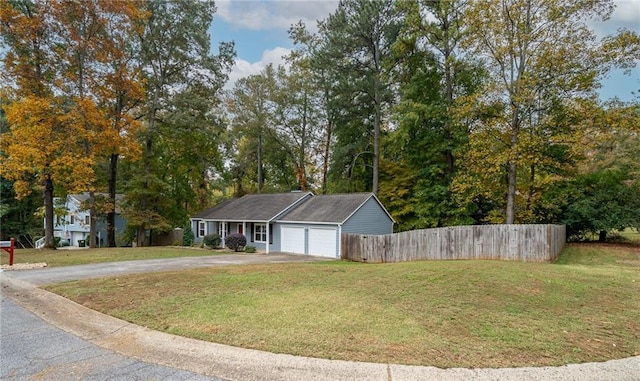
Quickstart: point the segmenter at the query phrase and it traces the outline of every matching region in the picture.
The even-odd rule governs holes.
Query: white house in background
[[[90,214],[89,210],[84,209],[84,203],[90,198],[88,193],[68,195],[66,199],[58,198],[54,198],[54,204],[58,209],[63,204],[65,212],[54,216],[54,237],[60,237],[62,243],[71,246],[89,246],[90,222]],[[98,246],[104,246],[107,240],[106,221],[106,215],[101,215],[97,217],[96,226],[96,242]],[[126,222],[121,215],[120,202],[123,196],[119,193],[116,197],[116,207],[115,226],[116,236],[125,229]],[[100,196],[107,197],[105,193]]]
[[[292,192],[275,194],[254,194],[222,202],[211,208],[194,215],[191,220],[196,243],[202,242],[204,236],[211,234],[219,234],[223,240],[228,234],[241,233],[247,238],[247,246],[253,246],[266,252],[282,252],[340,258],[340,237],[342,233],[368,234],[373,235],[392,234],[394,221],[374,193],[367,193],[316,195],[310,192]]]

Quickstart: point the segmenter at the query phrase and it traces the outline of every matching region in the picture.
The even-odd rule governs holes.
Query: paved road
[[[311,257],[279,255],[223,256],[141,261],[5,272],[0,274],[0,283],[3,296],[0,302],[0,379],[15,380],[143,380],[352,380],[375,380],[386,381],[409,380],[431,380],[452,381],[465,380],[486,381],[491,380],[574,381],[640,381],[640,357],[612,361],[559,367],[495,369],[442,369],[426,367],[324,360],[263,352],[232,347],[175,336],[147,329],[98,313],[59,296],[40,289],[34,286],[67,280],[120,274],[245,263],[306,261],[323,260]]]
[[[4,296],[0,296],[0,380],[125,380],[129,381],[146,380],[169,380],[200,381],[221,380],[189,372],[138,360],[99,347],[54,327]]]

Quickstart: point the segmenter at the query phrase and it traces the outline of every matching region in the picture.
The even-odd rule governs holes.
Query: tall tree
[[[53,202],[54,182],[62,179],[64,175],[81,167],[73,165],[76,152],[72,149],[64,149],[66,144],[74,144],[65,138],[71,136],[62,128],[61,111],[65,108],[60,99],[55,98],[51,89],[51,82],[55,76],[55,61],[51,56],[48,18],[51,11],[49,3],[25,1],[0,2],[0,31],[2,46],[7,49],[2,63],[3,83],[9,86],[3,89],[6,98],[14,98],[12,102],[2,102],[10,130],[2,135],[3,162],[0,168],[0,175],[8,179],[13,180],[17,198],[22,198],[31,193],[34,183],[38,183],[42,189],[45,215],[45,248],[55,248],[53,233]]]
[[[276,72],[270,64],[262,73],[243,78],[236,82],[230,101],[230,109],[232,116],[232,132],[236,148],[233,170],[236,182],[236,193],[239,195],[243,193],[243,179],[249,176],[249,186],[259,193],[263,191],[267,174],[265,174],[267,161],[265,157],[267,153],[266,147],[273,144],[273,137],[275,133],[276,105],[273,100],[276,89]],[[281,150],[283,145],[279,144]],[[286,149],[290,148],[285,144]]]
[[[146,233],[149,229],[168,230],[171,226],[170,220],[164,214],[166,204],[171,202],[171,198],[166,191],[171,186],[163,176],[159,159],[162,154],[156,144],[163,131],[162,125],[176,109],[171,104],[174,97],[178,94],[190,91],[196,86],[200,86],[200,91],[206,90],[206,97],[215,98],[225,81],[233,59],[233,43],[220,43],[219,54],[213,57],[210,52],[210,37],[208,33],[216,9],[213,1],[179,0],[175,1],[161,0],[146,0],[144,9],[149,15],[141,27],[139,35],[141,50],[140,62],[144,71],[146,98],[142,118],[145,129],[143,136],[143,155],[138,175],[128,184],[127,205],[127,213],[130,225],[137,229],[136,241],[138,245],[144,245]]]
[[[317,52],[325,57],[316,61],[335,66],[335,70],[331,70],[332,75],[340,73],[339,77],[332,78],[333,84],[340,89],[338,93],[343,106],[342,115],[346,116],[335,130],[337,140],[334,155],[334,168],[341,176],[346,169],[350,178],[355,164],[359,157],[369,155],[372,169],[370,188],[374,193],[378,193],[381,129],[388,119],[389,107],[392,101],[392,88],[390,72],[393,67],[388,61],[402,21],[391,0],[378,1],[356,0],[345,0],[340,2],[335,13],[321,23],[319,33],[324,44]]]
[[[466,31],[462,17],[467,2],[456,0],[443,1],[419,1],[398,3],[399,9],[405,14],[406,20],[394,48],[394,54],[397,60],[395,76],[399,89],[399,102],[394,111],[397,127],[390,135],[386,150],[386,159],[397,162],[386,167],[409,171],[406,175],[413,174],[409,189],[402,192],[403,197],[398,199],[398,192],[381,192],[381,197],[398,205],[404,203],[408,207],[399,207],[398,211],[407,211],[406,215],[396,218],[401,229],[448,225],[469,221],[464,206],[458,204],[451,198],[451,182],[458,168],[458,162],[467,140],[468,133],[467,128],[457,117],[457,103],[460,98],[473,92],[483,80],[483,69],[459,45]],[[385,189],[395,187],[392,176],[384,176],[392,184],[382,184]]]
[[[298,22],[289,29],[289,36],[296,46],[292,55],[294,59],[305,67],[305,83],[308,89],[315,89],[312,103],[315,107],[315,119],[317,139],[315,147],[315,156],[319,162],[320,178],[318,191],[325,193],[329,191],[328,178],[329,170],[335,137],[334,132],[338,115],[342,106],[338,96],[339,90],[335,84],[342,73],[332,63],[330,55],[325,54],[326,37],[318,33],[314,34],[310,33],[304,23]]]
[[[598,80],[614,63],[623,66],[634,65],[628,58],[638,54],[638,39],[636,34],[624,31],[599,43],[586,23],[590,19],[610,16],[614,4],[607,0],[576,2],[568,0],[489,0],[471,3],[464,16],[469,29],[464,42],[486,63],[491,79],[476,93],[468,99],[467,104],[474,113],[491,114],[488,118],[477,120],[472,126],[467,172],[460,179],[464,189],[483,189],[482,182],[488,180],[496,184],[494,194],[505,194],[502,211],[505,224],[515,223],[518,210],[517,195],[527,193],[518,190],[519,171],[526,169],[534,180],[538,175],[536,164],[543,158],[548,146],[563,144],[561,136],[566,135],[565,126],[546,123],[550,110],[573,99],[595,96]],[[506,189],[500,190],[503,177]],[[479,105],[486,111],[479,111],[474,105]]]
[[[106,0],[93,0],[82,2],[59,0],[47,2],[18,1],[3,5],[2,11],[4,22],[3,35],[11,50],[4,63],[15,84],[16,103],[31,102],[25,108],[34,111],[33,107],[43,107],[41,115],[50,115],[49,126],[38,132],[49,136],[41,142],[51,141],[53,147],[65,143],[67,152],[54,151],[48,153],[51,161],[61,160],[69,165],[79,167],[73,171],[82,178],[64,182],[63,192],[89,191],[91,197],[87,207],[91,210],[90,245],[95,246],[96,207],[93,195],[99,185],[95,171],[99,163],[113,150],[127,151],[132,156],[136,146],[132,136],[123,129],[110,123],[114,117],[120,120],[128,118],[122,114],[128,112],[124,107],[115,115],[110,105],[117,103],[113,88],[119,79],[128,78],[121,85],[126,87],[128,92],[135,92],[140,78],[133,78],[130,70],[117,64],[121,51],[118,41],[122,42],[121,35],[131,34],[134,19],[139,18],[141,14],[138,10],[139,2],[114,2]],[[45,193],[45,218],[47,245],[52,234],[53,205],[51,193]],[[15,127],[27,125],[25,120],[13,120]],[[25,117],[24,113],[11,112],[12,117]],[[69,127],[67,133],[58,125]],[[44,188],[53,190],[53,183]],[[82,131],[77,131],[77,126],[82,126]],[[52,165],[44,163],[49,170]]]
[[[90,0],[82,2],[64,1],[53,2],[51,16],[51,36],[54,45],[52,52],[57,62],[57,79],[55,83],[56,90],[64,95],[80,117],[76,122],[83,125],[85,132],[82,144],[86,161],[94,167],[106,154],[105,148],[112,146],[114,138],[122,141],[116,133],[112,135],[106,110],[101,107],[102,95],[106,93],[104,86],[109,74],[108,60],[116,49],[105,26],[112,16],[124,16],[120,6],[127,3],[99,0]],[[98,178],[94,175],[90,179],[88,188],[83,190],[88,192],[89,198],[85,206],[90,212],[89,247],[96,247],[96,226],[98,210],[95,200],[95,193],[98,186]]]
[[[142,71],[137,60],[140,46],[136,34],[137,28],[142,20],[148,16],[142,11],[142,1],[113,2],[105,2],[106,6],[112,5],[115,9],[105,8],[110,14],[104,21],[105,33],[110,42],[109,49],[105,49],[104,53],[108,64],[102,90],[99,94],[101,107],[105,108],[110,126],[110,138],[104,148],[108,159],[107,179],[106,226],[108,247],[116,247],[115,221],[117,204],[118,164],[122,155],[131,160],[139,158],[140,154],[140,146],[137,139],[142,127],[140,120],[135,118],[135,110],[140,107],[145,95],[143,85]]]
[[[301,56],[295,52],[288,56],[288,68],[280,66],[276,73],[276,91],[274,97],[276,109],[274,138],[289,155],[295,166],[294,171],[296,175],[297,188],[301,190],[309,190],[318,171],[316,157],[318,153],[316,149],[322,133],[318,127],[322,123],[321,110],[321,95],[315,85],[308,58]]]

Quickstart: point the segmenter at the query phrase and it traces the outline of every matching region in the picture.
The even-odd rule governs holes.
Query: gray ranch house
[[[394,220],[374,194],[370,193],[315,195],[309,191],[272,194],[253,194],[225,201],[192,217],[191,221],[196,243],[201,243],[205,235],[216,233],[223,239],[229,234],[242,233],[247,239],[247,244],[267,253],[272,252],[280,252],[340,258],[340,234],[345,233],[379,235],[392,233]]]

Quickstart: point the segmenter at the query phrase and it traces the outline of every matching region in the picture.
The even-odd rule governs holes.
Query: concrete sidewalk
[[[458,380],[529,380],[533,381],[558,380],[599,380],[640,381],[640,357],[605,362],[557,367],[488,369],[443,369],[427,367],[326,360],[271,353],[233,347],[186,338],[151,330],[96,312],[62,297],[37,288],[35,284],[51,283],[55,279],[68,279],[70,268],[44,269],[0,273],[0,282],[3,294],[48,323],[78,337],[84,341],[118,354],[142,361],[210,377],[229,380]],[[242,258],[218,257],[207,257],[208,265],[218,265],[242,263],[257,263],[254,261],[295,261],[301,259],[290,256],[253,256],[241,255]],[[76,280],[83,273],[89,276],[96,276],[109,268],[119,274],[123,271],[119,266],[105,266],[99,272],[96,265],[74,266],[73,273]],[[166,270],[160,261],[174,269],[180,261],[156,260],[135,262],[148,262],[149,268],[136,263],[138,270],[145,269]],[[190,266],[186,260],[183,265]]]

